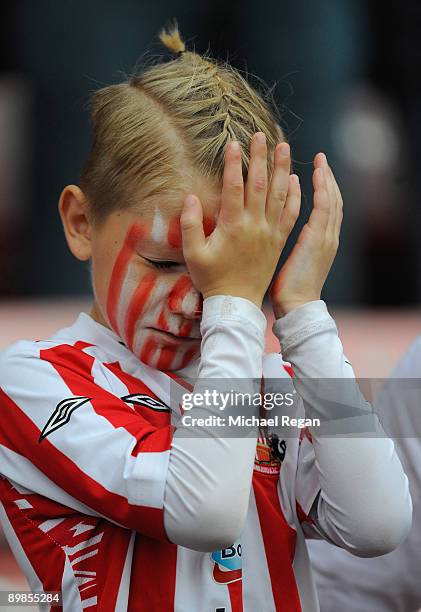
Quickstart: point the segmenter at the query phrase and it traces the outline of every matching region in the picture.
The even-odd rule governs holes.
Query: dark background
[[[0,296],[6,298],[88,294],[89,278],[86,267],[72,258],[65,244],[57,211],[58,196],[65,184],[78,182],[80,169],[88,150],[90,137],[86,102],[90,90],[121,80],[123,73],[132,71],[137,61],[158,54],[166,54],[156,35],[167,20],[176,17],[187,44],[202,53],[210,47],[211,54],[262,78],[271,87],[276,81],[275,96],[305,192],[302,225],[311,206],[311,162],[316,151],[325,150],[339,180],[345,203],[345,217],[340,251],[326,287],[325,297],[333,304],[358,305],[412,305],[421,299],[420,174],[417,167],[421,156],[420,56],[421,6],[414,0],[391,4],[374,0],[307,0],[259,2],[186,1],[90,0],[2,0],[0,11]]]

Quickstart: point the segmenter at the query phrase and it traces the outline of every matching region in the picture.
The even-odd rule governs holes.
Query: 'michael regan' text
[[[181,419],[183,426],[188,427],[276,427],[280,426],[285,427],[295,427],[301,429],[308,427],[320,427],[321,423],[320,419],[316,418],[293,418],[287,415],[275,415],[269,418],[260,418],[256,416],[247,417],[243,415],[223,417],[222,416],[210,415],[206,417],[196,417],[192,414],[185,413]]]
[[[241,415],[237,416],[228,416],[228,426],[237,426],[250,427],[254,426],[265,427],[275,427],[279,426],[286,427],[295,427],[301,429],[307,427],[320,427],[320,419],[316,418],[293,418],[287,415],[275,415],[270,418],[260,418],[256,416],[247,417]]]

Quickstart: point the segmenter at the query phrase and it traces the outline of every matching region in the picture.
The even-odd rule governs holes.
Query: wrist
[[[275,319],[278,319],[284,316],[293,310],[310,302],[321,300],[320,295],[313,295],[315,296],[298,297],[280,301],[273,300],[272,303]]]
[[[239,297],[245,299],[251,302],[255,305],[260,309],[262,308],[263,296],[257,296],[253,293],[249,293],[246,291],[238,290],[232,289],[217,289],[208,291],[203,293],[203,297],[204,301],[207,297],[222,296]]]

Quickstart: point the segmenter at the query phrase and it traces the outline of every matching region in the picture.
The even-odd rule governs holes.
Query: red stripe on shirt
[[[177,545],[168,542],[164,543],[146,537],[142,537],[135,551],[133,559],[130,596],[128,609],[138,612],[172,612],[174,608],[176,577],[177,555]]]
[[[173,371],[169,371],[165,373],[181,386],[190,391],[192,391],[194,387],[193,386],[193,385],[187,382]]]
[[[294,373],[293,369],[291,365],[283,364],[283,366],[284,370],[288,373],[291,378],[294,378]]]
[[[14,402],[0,389],[0,399],[2,406],[0,413],[0,428],[9,448],[25,457],[51,480],[70,495],[98,513],[107,517],[124,526],[163,540],[167,540],[163,522],[163,513],[162,509],[130,504],[127,499],[115,493],[111,492],[80,469],[79,466],[49,442],[48,438],[44,438],[42,443],[38,443],[40,431],[18,405]]]
[[[46,535],[42,540],[42,545],[40,545],[40,532],[36,527],[16,505],[13,500],[14,492],[10,483],[5,479],[0,478],[0,499],[2,499],[5,511],[16,535],[31,565],[43,587],[44,592],[49,591],[57,591],[61,592],[61,586],[65,560],[65,554],[59,545]],[[50,611],[55,612],[61,609],[61,606],[52,606]]]
[[[110,559],[112,561],[109,567],[109,571],[103,572],[105,579],[99,602],[99,610],[114,612],[117,610],[116,604],[128,548],[130,542],[131,532],[126,530],[121,529],[117,535],[115,531],[114,526],[110,525],[109,530],[112,539],[108,550],[103,562],[108,566]],[[129,591],[130,584],[126,586]]]
[[[253,478],[253,486],[265,551],[267,560],[275,606],[277,612],[301,612],[301,606],[292,565],[294,557],[296,537],[296,533],[288,524],[284,516],[277,492],[278,475],[269,475],[255,472]]]
[[[309,523],[314,525],[316,523],[315,522],[311,516],[307,515],[297,500],[296,502],[296,509],[297,517],[301,524],[302,523]]]
[[[123,371],[118,363],[107,363],[109,364],[104,364],[124,385],[127,389],[129,394],[144,394],[161,402],[163,401],[140,380]],[[168,405],[168,412],[156,410],[154,410],[145,406],[134,404],[133,406],[136,411],[137,412],[156,428],[163,428],[171,425],[171,417],[170,408]],[[167,450],[168,446],[163,446],[161,450]]]
[[[242,580],[238,580],[232,582],[227,585],[229,593],[231,606],[231,612],[243,612],[243,605],[242,584]]]
[[[169,449],[171,445],[172,431],[170,427],[157,431],[153,424],[142,415],[128,407],[125,402],[96,384],[91,372],[94,361],[93,357],[68,345],[61,345],[40,351],[40,358],[50,363],[74,395],[89,397],[93,408],[97,414],[103,417],[115,428],[122,427],[137,439],[137,452],[161,452]],[[151,395],[151,391],[139,380],[139,391]]]

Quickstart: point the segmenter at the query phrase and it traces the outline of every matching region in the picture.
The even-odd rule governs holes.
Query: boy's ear
[[[77,185],[68,185],[62,191],[59,202],[59,210],[67,242],[70,250],[75,257],[82,261],[90,260],[91,254],[91,223],[89,217],[89,204],[82,190]]]

